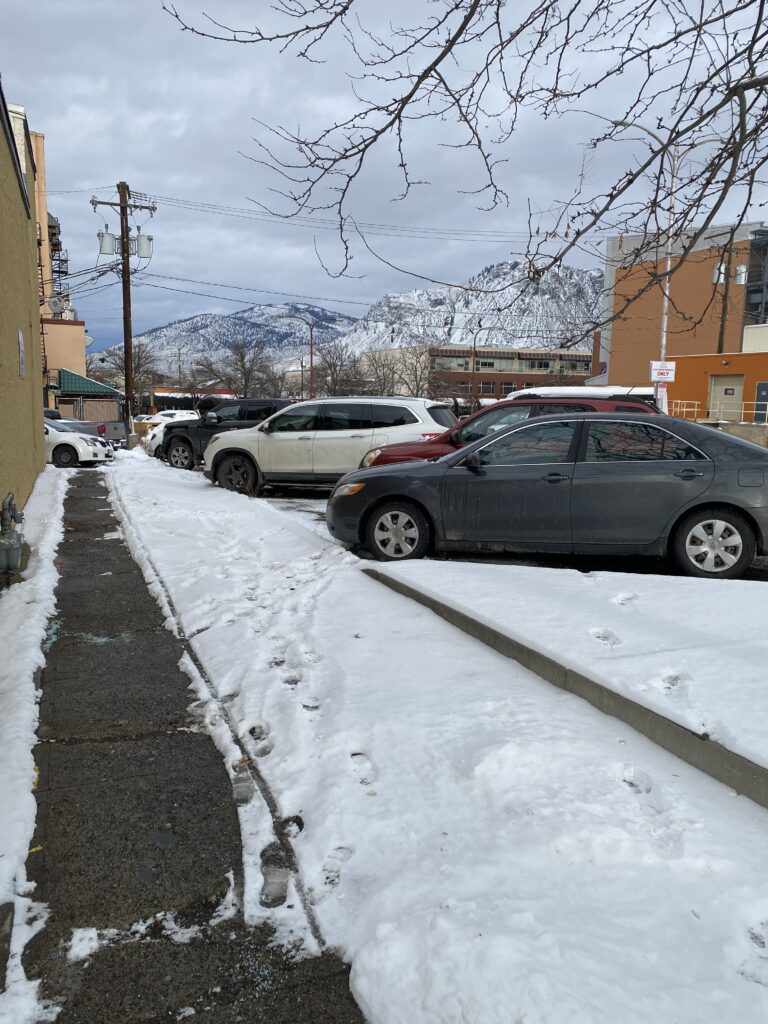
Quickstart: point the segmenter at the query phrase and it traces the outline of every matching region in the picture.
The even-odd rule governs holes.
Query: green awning
[[[120,397],[120,392],[110,386],[86,377],[66,369],[60,369],[58,374],[59,378],[59,394],[64,395],[82,395],[91,394]]]

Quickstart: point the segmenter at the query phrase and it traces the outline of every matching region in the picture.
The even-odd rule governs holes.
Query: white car
[[[213,435],[204,453],[204,472],[207,478],[225,488],[256,495],[265,483],[331,485],[342,476],[358,467],[361,459],[372,447],[403,441],[415,441],[437,436],[457,421],[450,405],[432,400],[403,397],[333,397],[297,403],[276,413],[257,426]]]
[[[113,447],[100,437],[79,433],[71,426],[60,420],[46,420],[44,427],[47,461],[61,468],[68,468],[73,466],[112,462],[114,457]]]
[[[143,439],[144,445],[149,455],[155,457],[159,457],[163,440],[165,426],[170,422],[175,422],[190,421],[200,419],[197,413],[187,410],[183,416],[176,416],[172,419],[166,419],[162,422],[155,424]]]
[[[140,417],[135,417],[133,421],[140,421],[150,423],[160,423],[194,419],[199,419],[199,413],[195,410],[183,409],[181,410],[164,410],[157,413]]]

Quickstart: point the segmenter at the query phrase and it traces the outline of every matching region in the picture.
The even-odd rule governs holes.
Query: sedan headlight
[[[99,443],[96,439],[87,437],[84,439],[86,444],[90,447],[98,447]]]
[[[363,458],[360,465],[360,468],[369,468],[381,453],[382,449],[377,448],[369,451]]]
[[[347,484],[341,484],[332,493],[332,499],[353,495],[358,493],[365,487],[365,483],[351,483]]]

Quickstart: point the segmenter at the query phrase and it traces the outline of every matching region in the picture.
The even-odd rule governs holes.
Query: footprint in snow
[[[331,851],[324,861],[322,869],[324,876],[324,882],[326,886],[334,887],[339,884],[342,867],[351,857],[354,851],[352,848],[340,846]]]
[[[366,754],[361,752],[354,752],[350,756],[355,772],[361,785],[370,785],[376,780],[376,771],[372,763]]]
[[[263,882],[260,897],[260,905],[267,908],[274,908],[282,905],[286,902],[289,882],[292,872],[284,849],[277,841],[266,846],[261,853],[261,870]]]
[[[611,603],[617,604],[621,606],[627,606],[631,604],[639,598],[639,594],[632,592],[628,593],[619,593],[610,599]]]
[[[746,979],[768,988],[768,918],[755,924],[747,930],[748,954],[738,968],[738,972]]]
[[[603,645],[613,648],[621,645],[623,642],[620,637],[607,627],[592,627],[589,631],[590,635],[597,641]]]

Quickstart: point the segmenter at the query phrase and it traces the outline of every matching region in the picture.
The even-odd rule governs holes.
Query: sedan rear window
[[[449,407],[440,405],[428,406],[428,412],[432,420],[444,428],[448,428],[454,425],[457,421],[455,414]],[[416,420],[411,420],[407,422],[413,422]]]
[[[649,424],[612,422],[608,423],[600,423],[590,422],[589,432],[584,461],[591,462],[690,460],[706,458],[702,454],[678,437]]]

